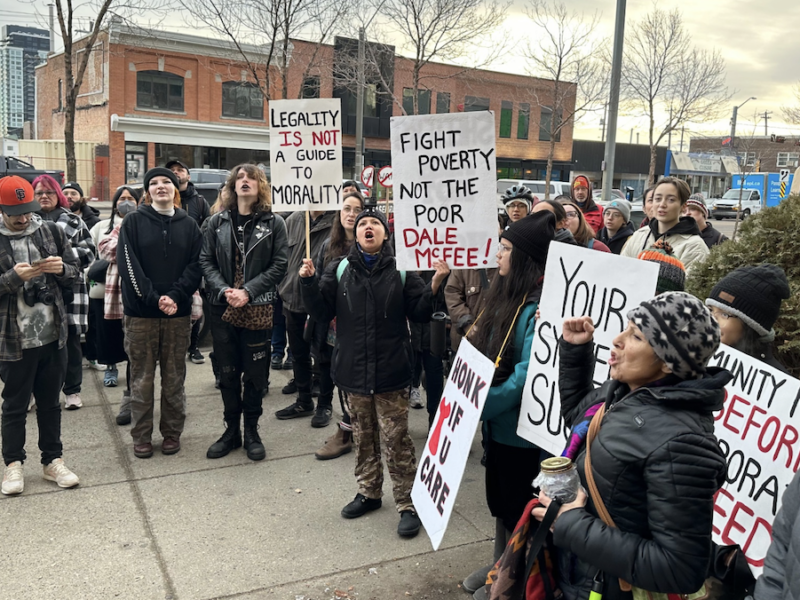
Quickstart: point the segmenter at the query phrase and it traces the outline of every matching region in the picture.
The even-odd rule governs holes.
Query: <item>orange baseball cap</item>
[[[0,208],[2,212],[8,215],[13,216],[34,212],[41,210],[41,206],[34,198],[34,191],[32,185],[26,180],[19,176],[14,175],[4,177],[0,179]]]

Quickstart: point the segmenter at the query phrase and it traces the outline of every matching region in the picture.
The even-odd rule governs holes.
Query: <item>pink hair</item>
[[[34,179],[32,185],[35,191],[38,184],[42,184],[45,189],[51,190],[55,190],[58,200],[58,206],[69,210],[70,204],[68,200],[61,190],[60,187],[54,178],[47,174],[43,174]]]

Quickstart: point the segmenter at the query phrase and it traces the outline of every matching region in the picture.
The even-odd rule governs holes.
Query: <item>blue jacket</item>
[[[490,436],[492,440],[505,445],[528,448],[537,447],[516,434],[523,391],[527,375],[535,329],[535,318],[538,302],[531,302],[524,307],[518,318],[515,331],[513,351],[514,369],[510,376],[502,383],[490,388],[482,415],[484,434]]]

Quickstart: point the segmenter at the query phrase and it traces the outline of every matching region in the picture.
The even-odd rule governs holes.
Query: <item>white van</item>
[[[498,179],[497,186],[498,199],[501,199],[505,191],[510,187],[517,185],[525,185],[536,196],[541,200],[544,199],[546,181],[541,180]],[[554,199],[557,195],[570,195],[570,182],[551,181],[550,186],[550,199]]]

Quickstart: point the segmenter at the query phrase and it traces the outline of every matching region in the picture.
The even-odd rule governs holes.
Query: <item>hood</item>
[[[42,226],[43,220],[38,214],[34,213],[31,216],[31,220],[28,227],[24,231],[18,232],[13,232],[6,228],[4,220],[0,217],[0,234],[9,237],[21,237],[30,235]]]
[[[100,215],[100,211],[95,208],[85,204],[81,209],[81,217],[89,217],[96,216],[96,217]]]
[[[609,242],[617,239],[624,236],[629,236],[636,232],[632,224],[628,222],[617,231],[615,235],[609,238]],[[606,234],[609,232],[606,228]]]
[[[150,205],[142,204],[135,212],[136,214],[140,214],[149,219],[160,224],[164,221],[159,213]],[[188,214],[183,209],[175,209],[175,214],[168,220],[175,222],[187,218]]]
[[[556,231],[553,241],[565,243],[573,245],[578,245],[571,232],[567,229],[561,229]]]
[[[180,196],[182,200],[190,199],[191,198],[198,194],[192,182],[190,180],[185,191],[179,191]]]
[[[670,235],[675,235],[679,234],[684,235],[700,235],[700,231],[695,220],[691,217],[683,216],[675,226],[663,234],[659,234],[659,222],[656,220],[651,221],[648,225],[651,231],[656,239],[663,236]]]

